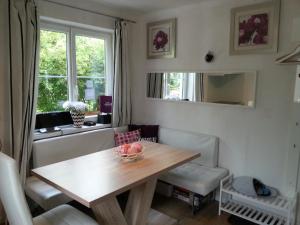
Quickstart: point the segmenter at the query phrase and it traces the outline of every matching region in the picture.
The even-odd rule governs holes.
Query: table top
[[[162,173],[200,156],[200,152],[195,152],[183,149],[176,148],[166,145],[149,142],[140,142],[144,147],[143,158],[139,160],[131,162],[124,162],[117,157],[115,152],[116,148],[106,150],[49,165],[31,170],[33,175],[37,177],[61,191],[73,199],[88,207],[91,207],[100,201],[128,190],[139,184],[144,182],[151,178],[159,176]]]

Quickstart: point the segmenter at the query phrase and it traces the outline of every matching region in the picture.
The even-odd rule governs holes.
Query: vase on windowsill
[[[64,103],[63,106],[65,110],[70,112],[73,122],[73,126],[76,128],[80,128],[83,126],[85,117],[85,113],[87,109],[87,105],[85,103],[81,102],[73,101],[68,101]]]

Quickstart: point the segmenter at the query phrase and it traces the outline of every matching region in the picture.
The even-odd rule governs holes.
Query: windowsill
[[[35,130],[34,135],[34,141],[44,139],[56,137],[73,134],[89,131],[100,129],[109,128],[111,127],[111,124],[98,124],[98,123],[94,126],[82,126],[82,128],[74,128],[73,125],[60,126],[58,127],[62,129],[59,131],[57,131],[49,133],[41,133],[37,130]]]

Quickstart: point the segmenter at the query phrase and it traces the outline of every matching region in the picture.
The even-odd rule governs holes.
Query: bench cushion
[[[44,210],[48,210],[53,208],[59,205],[67,203],[71,201],[71,199],[58,190],[54,188],[46,183],[42,181],[37,178],[32,176],[32,177],[27,178],[25,186],[25,192],[27,195],[29,197],[42,207]]]
[[[216,189],[219,185],[221,179],[228,175],[228,170],[221,168],[213,168],[205,166],[200,166],[194,163],[187,163],[170,171],[162,175],[159,179],[170,184],[181,187],[199,194],[205,196]]]
[[[177,130],[166,128],[161,127],[159,131],[159,143],[166,144],[172,146],[190,150],[197,151],[201,153],[201,157],[197,158],[193,162],[200,165],[211,167],[216,167],[218,164],[218,159],[219,139],[215,136],[197,133],[193,133],[184,131]]]

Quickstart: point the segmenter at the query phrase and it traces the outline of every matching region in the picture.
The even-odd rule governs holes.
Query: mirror
[[[199,102],[223,104],[238,105],[249,107],[254,107],[255,103],[256,77],[256,72],[219,72],[215,73],[211,72],[156,72],[156,73],[147,73],[147,97],[149,98],[179,101]]]

